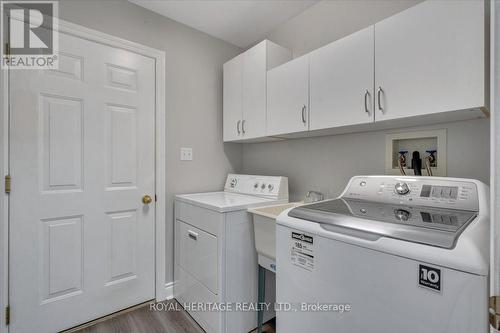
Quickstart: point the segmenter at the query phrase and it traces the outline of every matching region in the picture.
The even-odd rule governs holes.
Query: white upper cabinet
[[[266,91],[267,57],[267,50],[266,43],[264,42],[252,48],[243,54],[244,59],[243,66],[243,111],[242,126],[243,134],[246,139],[260,137],[264,137],[266,134]]]
[[[243,82],[243,55],[240,55],[223,64],[223,137],[224,141],[232,141],[241,139],[242,102]]]
[[[310,55],[310,130],[314,130],[359,124],[370,123],[374,121],[374,91],[374,26],[369,27],[314,51]]]
[[[291,52],[280,46],[267,40],[264,40],[244,53],[224,64],[223,91],[223,123],[224,141],[239,141],[265,137],[266,133],[266,118],[267,70],[275,66],[277,66],[291,59]]]
[[[426,1],[375,24],[375,64],[376,121],[438,113],[450,111],[485,107],[485,46],[484,1]]]
[[[485,32],[485,2],[481,0],[447,1],[439,0],[427,0],[382,21],[289,62],[291,56],[289,51],[269,41],[264,41],[224,65],[224,141],[242,141],[267,137],[294,137],[352,132],[369,129],[386,128],[392,126],[412,126],[484,117],[488,110],[487,42]]]
[[[275,135],[286,134],[308,130],[309,118],[309,56],[302,56],[280,66],[268,71],[267,78],[268,87],[267,92],[267,135],[271,136]]]

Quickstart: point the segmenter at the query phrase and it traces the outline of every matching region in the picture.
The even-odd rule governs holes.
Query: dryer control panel
[[[342,196],[348,198],[395,204],[400,204],[420,206],[427,206],[452,209],[475,211],[479,211],[478,192],[477,187],[475,183],[460,180],[431,177],[419,177],[375,176],[358,176],[352,178]]]
[[[277,200],[288,199],[288,181],[287,177],[275,176],[247,175],[239,174],[228,174],[225,184],[224,191],[248,195],[252,195],[269,198]]]

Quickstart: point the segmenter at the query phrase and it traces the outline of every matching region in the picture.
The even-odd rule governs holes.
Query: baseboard
[[[169,300],[174,298],[174,282],[172,281],[173,282],[166,283],[165,286],[166,295],[166,299]]]
[[[173,282],[168,282],[161,287],[157,288],[156,297],[156,301],[158,302],[172,299],[173,297]]]

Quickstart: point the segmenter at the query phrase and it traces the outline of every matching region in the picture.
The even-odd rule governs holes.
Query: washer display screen
[[[456,186],[450,187],[452,186],[439,186],[423,185],[421,190],[420,197],[445,198],[443,199],[457,199],[458,193],[458,187]]]

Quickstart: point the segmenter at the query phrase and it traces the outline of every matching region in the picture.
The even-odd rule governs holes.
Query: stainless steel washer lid
[[[477,216],[477,212],[403,205],[398,205],[344,198],[340,198],[298,207],[291,210],[288,215],[293,217],[329,225],[361,231],[392,238],[450,249],[454,247],[461,233],[472,220]]]

